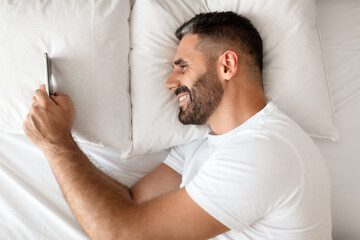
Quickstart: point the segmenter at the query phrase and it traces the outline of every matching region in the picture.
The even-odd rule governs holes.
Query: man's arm
[[[72,211],[84,229],[92,239],[196,239],[209,238],[227,230],[223,225],[209,215],[196,204],[188,195],[184,189],[177,190],[148,201],[142,204],[138,204],[130,199],[128,194],[124,191],[119,191],[118,187],[103,180],[97,172],[98,171],[81,151],[77,146],[75,142],[58,146],[53,146],[44,151],[51,165],[57,180]]]
[[[177,190],[180,188],[181,180],[181,175],[167,165],[163,163],[157,168],[151,172],[143,178],[130,189],[131,194],[134,201],[138,203],[143,203],[147,201],[151,200],[163,194]]]
[[[111,178],[98,169],[92,164],[90,165],[95,173],[105,181],[119,191],[123,192],[124,195],[128,196],[128,198],[137,203],[143,203],[147,201],[151,200],[163,194],[177,190],[180,188],[181,180],[181,175],[167,165],[163,163],[147,175],[141,179],[133,186],[129,190],[127,187]]]
[[[104,179],[101,172],[93,165],[81,151],[73,140],[70,133],[73,116],[73,110],[69,96],[55,95],[53,103],[43,90],[36,90],[35,99],[29,114],[23,126],[26,133],[33,142],[42,150],[49,161],[62,191],[75,216],[88,234],[94,239],[203,239],[212,237],[228,230],[228,229],[207,213],[192,200],[183,188],[178,190],[167,193],[151,200],[154,196],[150,193],[145,194],[144,197],[140,197],[140,202],[147,201],[140,204],[132,201],[125,187],[119,189],[115,183]],[[163,177],[148,175],[153,184],[141,182],[132,189],[136,196],[141,190],[158,183],[157,177],[163,181]],[[179,184],[179,176],[172,173],[177,180],[167,185],[166,190],[160,190],[166,192]],[[164,166],[161,172],[168,167]]]

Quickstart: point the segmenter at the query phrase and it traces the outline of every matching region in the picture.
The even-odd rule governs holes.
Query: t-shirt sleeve
[[[184,145],[180,145],[173,147],[166,158],[163,163],[164,163],[173,169],[181,175],[183,174],[183,168],[185,160],[185,154]]]
[[[291,148],[280,143],[264,143],[247,141],[239,144],[234,143],[225,146],[213,153],[208,161],[206,161],[192,181],[187,184],[185,188],[190,197],[201,207],[220,222],[229,228],[240,232],[255,222],[268,214],[271,214],[274,209],[279,209],[283,208],[288,210],[295,206],[299,203],[302,192],[302,188],[303,170],[295,152]]]

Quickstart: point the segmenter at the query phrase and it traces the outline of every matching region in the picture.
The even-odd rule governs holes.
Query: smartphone
[[[46,90],[50,98],[51,94],[51,74],[52,76],[51,67],[51,60],[46,52],[45,54],[44,52],[44,62],[45,78]]]

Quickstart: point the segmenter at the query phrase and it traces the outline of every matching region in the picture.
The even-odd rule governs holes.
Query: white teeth
[[[183,95],[185,96],[180,97],[179,101],[181,102],[185,100],[187,97],[187,95]]]

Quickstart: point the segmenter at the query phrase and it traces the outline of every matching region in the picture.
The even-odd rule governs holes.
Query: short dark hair
[[[186,34],[197,34],[200,39],[208,41],[210,40],[211,43],[230,44],[242,53],[249,56],[253,63],[257,65],[261,74],[263,66],[263,49],[262,40],[256,28],[252,24],[250,20],[245,17],[230,11],[226,12],[220,12],[202,13],[197,15],[178,28],[175,34],[180,41]]]

